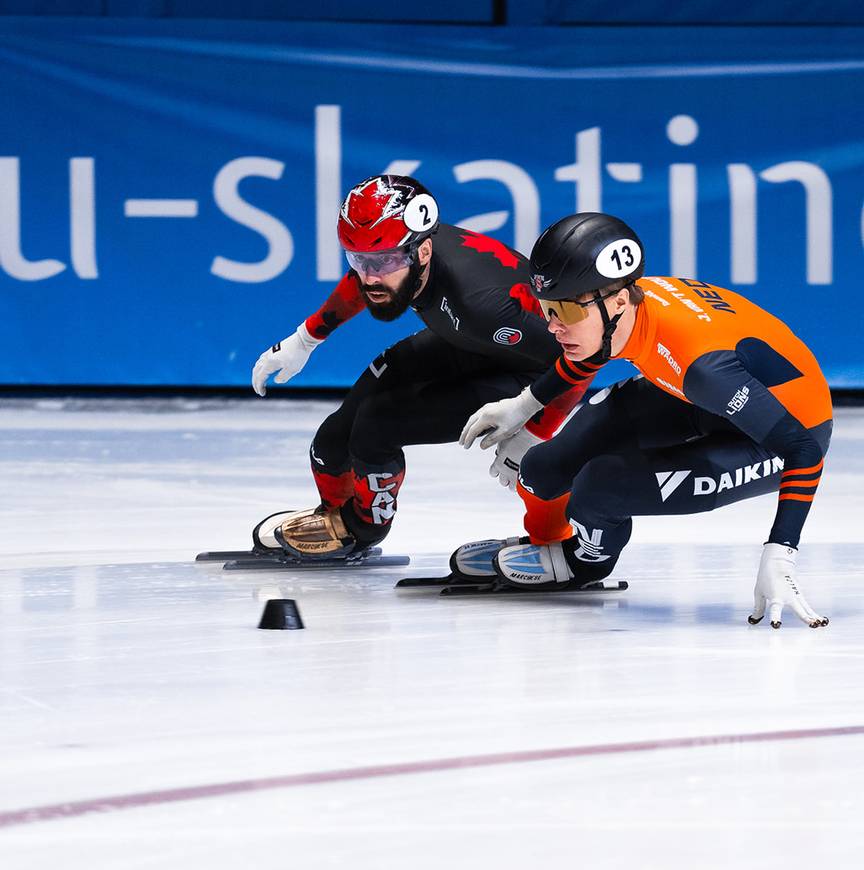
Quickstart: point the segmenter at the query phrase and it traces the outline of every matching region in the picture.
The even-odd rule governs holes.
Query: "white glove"
[[[780,627],[783,607],[789,604],[800,619],[811,627],[816,628],[828,625],[829,619],[817,614],[809,605],[798,587],[796,576],[796,563],[797,549],[776,543],[765,543],[754,593],[755,605],[753,614],[747,620],[753,626],[762,620],[767,606],[769,610],[769,620],[772,627],[776,629]]]
[[[459,443],[466,449],[470,448],[478,436],[486,433],[480,444],[481,449],[486,449],[515,434],[533,416],[544,407],[526,387],[518,396],[501,400],[497,402],[484,405],[469,418],[461,434]]]
[[[496,449],[496,456],[489,470],[490,476],[497,479],[501,485],[515,490],[522,459],[527,451],[532,447],[543,442],[542,438],[531,433],[523,428],[514,435],[500,442]]]
[[[270,375],[278,371],[279,373],[274,380],[278,383],[285,383],[302,370],[312,352],[324,340],[313,338],[309,333],[304,323],[301,323],[296,332],[260,355],[252,371],[252,385],[255,392],[262,397],[266,394],[266,382]]]

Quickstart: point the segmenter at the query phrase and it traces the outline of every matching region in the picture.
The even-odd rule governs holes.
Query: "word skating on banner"
[[[256,356],[318,307],[347,267],[334,233],[338,204],[350,184],[379,171],[415,174],[437,195],[444,221],[493,235],[526,253],[544,226],[574,210],[613,212],[635,227],[645,242],[647,273],[696,278],[744,293],[783,318],[811,345],[833,387],[864,387],[864,364],[856,345],[861,322],[844,301],[864,265],[864,35],[839,28],[504,28],[104,20],[51,22],[0,21],[0,106],[4,116],[0,174],[0,383],[246,385]],[[336,332],[292,385],[348,385],[382,347],[420,326],[411,313],[393,324],[378,324],[363,314]],[[598,383],[627,373],[614,366]]]

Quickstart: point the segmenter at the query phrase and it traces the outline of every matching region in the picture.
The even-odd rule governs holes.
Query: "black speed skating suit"
[[[323,505],[340,508],[347,527],[362,544],[380,541],[390,528],[405,470],[404,445],[456,442],[468,417],[484,403],[514,396],[555,363],[560,350],[528,289],[528,260],[494,239],[443,223],[432,238],[433,250],[426,285],[411,306],[427,328],[387,348],[360,376],[338,409],[324,421],[315,435],[310,452],[312,469]],[[349,271],[319,311],[305,321],[311,335],[325,339],[336,327],[365,308],[357,275]],[[594,366],[584,376],[561,372],[561,399],[549,405],[527,427],[540,437],[549,437],[587,389]]]

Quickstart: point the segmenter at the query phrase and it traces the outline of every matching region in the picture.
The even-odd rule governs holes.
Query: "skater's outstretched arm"
[[[774,522],[764,547],[754,592],[754,610],[748,621],[752,624],[760,623],[767,610],[771,627],[780,628],[783,609],[788,606],[799,619],[814,628],[828,625],[828,619],[814,611],[804,597],[796,572],[797,549],[801,533],[820,480],[831,427],[830,397],[819,394],[803,398],[809,413],[826,418],[818,425],[807,429],[742,363],[738,355],[730,351],[714,351],[695,360],[686,371],[683,382],[685,395],[689,401],[720,416],[781,459],[783,468]],[[796,408],[795,396],[790,393],[784,397],[791,407]]]
[[[365,308],[366,304],[360,291],[360,283],[356,273],[352,270],[345,275],[319,310],[306,319],[305,325],[309,333],[313,338],[321,340],[325,339],[340,325],[353,317]]]
[[[300,324],[295,332],[262,353],[253,368],[252,385],[255,392],[262,397],[266,395],[266,382],[273,373],[277,372],[275,383],[285,383],[302,370],[314,349],[342,323],[359,313],[365,306],[356,274],[352,271],[345,275],[320,309]]]

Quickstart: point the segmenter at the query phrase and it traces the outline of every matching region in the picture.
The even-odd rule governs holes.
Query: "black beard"
[[[400,317],[408,308],[421,283],[423,270],[416,258],[409,267],[408,273],[394,290],[377,285],[360,284],[360,290],[371,316],[379,321],[390,322]],[[389,301],[381,303],[377,303],[369,299],[368,294],[370,292],[388,292],[392,295]]]

